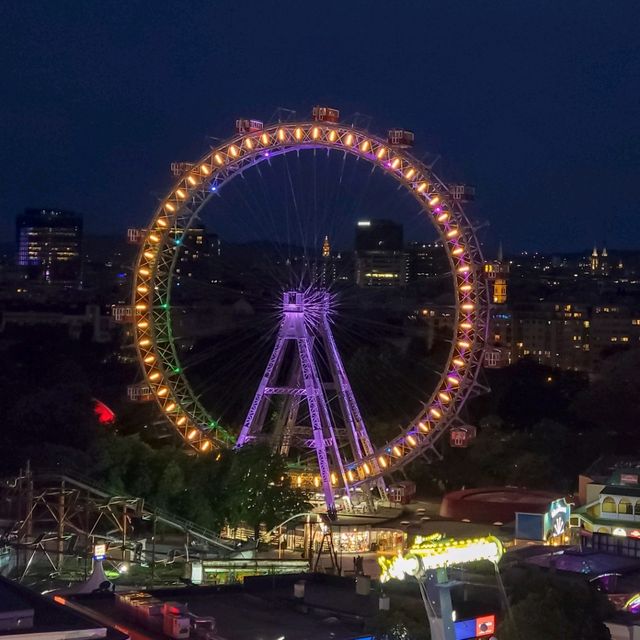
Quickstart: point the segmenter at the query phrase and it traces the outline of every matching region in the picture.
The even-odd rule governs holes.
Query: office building
[[[42,281],[51,284],[81,284],[82,262],[81,252],[83,220],[81,214],[55,209],[26,209],[23,213],[18,215],[16,219],[17,264],[26,269],[29,279]]]
[[[355,274],[356,284],[361,287],[378,286],[387,286],[402,287],[406,286],[408,278],[408,256],[404,250],[402,225],[388,220],[375,219],[357,221],[355,244]]]

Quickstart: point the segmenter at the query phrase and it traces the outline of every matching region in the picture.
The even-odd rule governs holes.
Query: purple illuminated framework
[[[311,288],[304,291],[288,291],[283,293],[282,306],[282,317],[275,345],[235,446],[242,446],[255,440],[268,441],[275,452],[287,455],[291,446],[301,446],[315,450],[326,505],[329,512],[335,512],[335,495],[338,484],[350,503],[352,492],[350,467],[373,455],[374,451],[335,342],[331,328],[332,295],[325,290]],[[265,427],[273,397],[285,398],[270,431],[266,433]],[[298,424],[303,402],[306,406],[310,426]],[[371,483],[384,494],[384,482],[379,478]],[[323,381],[320,371],[326,369],[328,373]]]

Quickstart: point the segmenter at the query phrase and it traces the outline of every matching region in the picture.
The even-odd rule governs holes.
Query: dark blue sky
[[[112,232],[147,222],[157,197],[170,185],[169,162],[193,159],[206,148],[206,136],[228,136],[237,114],[268,118],[279,105],[307,113],[315,102],[336,105],[346,114],[357,111],[373,115],[372,129],[380,131],[393,124],[415,130],[419,148],[443,155],[440,173],[477,184],[480,195],[478,214],[491,223],[490,236],[501,238],[508,249],[578,249],[606,239],[610,247],[639,248],[640,99],[640,6],[636,0],[582,1],[535,0],[353,1],[228,1],[176,2],[17,0],[0,6],[0,59],[2,95],[0,101],[1,235],[12,238],[14,215],[26,206],[51,205],[84,211],[89,231]]]

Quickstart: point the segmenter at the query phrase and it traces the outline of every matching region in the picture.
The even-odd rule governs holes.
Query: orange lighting
[[[220,153],[216,153],[214,156],[214,160],[218,165],[222,165],[224,162],[224,160]]]
[[[166,219],[164,218],[159,218],[157,221],[158,226],[163,227],[163,228],[168,226],[168,223]]]
[[[376,155],[376,156],[378,160],[382,160],[385,155],[387,151],[384,147],[380,147]]]
[[[439,196],[435,195],[437,196],[433,196],[429,201],[429,205],[431,206],[433,206],[437,205],[440,200]]]
[[[392,162],[391,164],[391,168],[395,170],[396,169],[399,167],[400,163],[401,162],[399,158],[395,158]]]
[[[412,435],[408,435],[406,439],[410,446],[414,447],[417,445],[417,441],[415,437]]]
[[[382,468],[386,468],[387,466],[387,462],[384,456],[383,457],[382,455],[378,457],[378,461],[380,465]]]
[[[394,446],[392,450],[394,454],[398,457],[402,456],[402,452],[398,446],[396,446],[398,445]]]
[[[172,212],[175,211],[175,208],[171,203],[167,202],[165,204],[165,208],[170,211]]]
[[[350,132],[345,138],[344,143],[347,146],[351,146],[353,143],[353,136]]]
[[[312,132],[312,139],[317,140],[320,136],[320,131],[318,127],[313,127]]]
[[[228,153],[233,157],[237,157],[238,153],[238,150],[236,146],[234,145],[230,145],[228,149]]]
[[[210,172],[210,170],[208,166],[203,164],[200,168],[201,172],[205,175],[208,175]]]
[[[190,441],[194,439],[198,434],[198,430],[196,429],[191,429],[187,435],[187,439]]]
[[[368,140],[364,140],[361,144],[360,146],[360,150],[363,152],[364,152],[368,151],[370,147],[370,143]]]
[[[267,133],[263,133],[260,138],[263,145],[265,145],[269,144],[270,140],[270,138],[268,134]]]
[[[247,138],[244,140],[244,144],[247,149],[253,149],[253,145],[254,146],[252,141],[251,138]]]
[[[211,442],[208,440],[204,440],[200,446],[200,450],[201,452],[205,452],[211,448]]]

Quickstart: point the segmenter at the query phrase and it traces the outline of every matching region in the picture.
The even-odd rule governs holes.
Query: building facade
[[[357,222],[355,244],[355,280],[358,287],[384,286],[405,287],[408,280],[408,257],[404,250],[402,225],[388,220],[377,219],[373,220],[361,220]]]
[[[55,209],[27,209],[16,217],[17,264],[25,268],[29,279],[42,281],[51,284],[80,284],[82,277],[82,257],[81,253],[83,221],[81,214]]]

